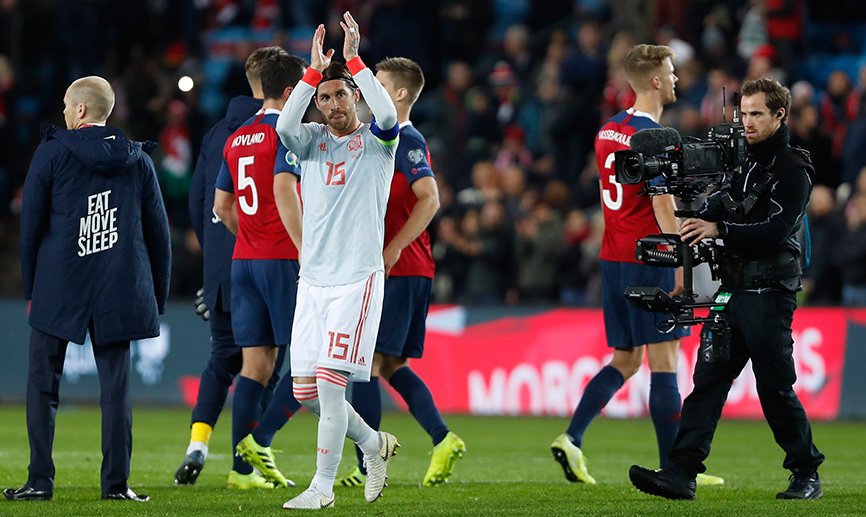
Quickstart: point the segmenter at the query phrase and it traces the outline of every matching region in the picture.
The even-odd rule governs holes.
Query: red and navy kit
[[[595,140],[595,151],[600,177],[602,204],[605,226],[600,258],[608,261],[640,263],[635,257],[636,240],[651,234],[659,234],[660,229],[656,221],[650,197],[642,193],[643,184],[625,185],[615,181],[614,152],[630,148],[630,139],[633,134],[642,129],[662,127],[646,115],[634,113],[631,109],[619,113],[609,119],[599,131]]]
[[[257,114],[236,130],[226,141],[223,152],[224,161],[215,187],[234,194],[237,200],[238,232],[232,259],[281,259],[298,260],[298,251],[281,221],[274,198],[273,187],[274,175],[281,173],[292,173],[300,178],[300,170],[297,158],[283,145],[276,133],[275,126],[278,115],[276,109]]]
[[[389,243],[406,223],[417,200],[416,196],[411,186],[418,179],[434,176],[430,163],[429,151],[423,135],[410,123],[403,123],[400,129],[400,138],[395,159],[395,171],[392,181],[385,219],[385,244]],[[410,245],[403,249],[399,259],[390,272],[390,277],[401,276],[416,276],[434,278],[435,265],[432,255],[429,234],[426,228]]]

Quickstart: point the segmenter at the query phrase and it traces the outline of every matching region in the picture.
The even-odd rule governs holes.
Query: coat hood
[[[262,106],[264,102],[260,99],[256,99],[252,97],[240,95],[231,99],[228,105],[225,118],[229,129],[233,132],[238,129],[241,125],[249,119],[251,115],[258,111]]]
[[[143,142],[130,141],[120,129],[108,126],[91,126],[75,130],[64,130],[52,125],[43,125],[42,130],[43,142],[55,139],[61,143],[86,167],[103,176],[112,176],[121,174],[126,171],[139,160],[143,152],[148,153],[157,145],[152,142]]]

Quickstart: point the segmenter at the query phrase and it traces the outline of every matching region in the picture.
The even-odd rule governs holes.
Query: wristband
[[[323,76],[322,73],[308,66],[301,80],[314,87],[316,87],[321,81]]]
[[[358,55],[350,60],[346,63],[347,67],[353,76],[358,74],[362,70],[367,67]]]

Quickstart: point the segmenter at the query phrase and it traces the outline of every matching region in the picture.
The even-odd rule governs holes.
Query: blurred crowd
[[[250,92],[242,71],[245,58],[254,47],[277,43],[306,58],[314,25],[325,22],[329,47],[341,48],[340,13],[349,9],[359,21],[363,35],[361,54],[370,65],[387,56],[402,55],[420,62],[428,83],[411,117],[427,139],[439,184],[442,208],[431,226],[437,269],[435,302],[600,305],[598,254],[603,229],[592,140],[605,118],[630,106],[633,96],[620,66],[627,50],[636,43],[651,42],[675,48],[678,101],[666,109],[661,123],[690,136],[705,137],[708,128],[730,118],[734,92],[744,80],[771,74],[790,86],[795,100],[789,118],[793,143],[810,150],[818,174],[809,215],[813,255],[806,280],[806,303],[866,305],[866,40],[866,4],[856,0],[818,3],[801,0],[433,0],[422,2],[407,0],[144,0],[133,5],[109,0],[0,0],[0,268],[0,294],[19,295],[16,226],[20,190],[43,121],[62,125],[62,94],[71,80],[94,73],[109,78],[117,93],[117,104],[110,123],[124,128],[132,138],[159,142],[155,160],[172,224],[175,260],[172,290],[175,296],[191,296],[201,284],[200,250],[189,223],[185,201],[202,134],[222,114],[229,97]],[[186,92],[178,87],[182,75],[195,85]]]

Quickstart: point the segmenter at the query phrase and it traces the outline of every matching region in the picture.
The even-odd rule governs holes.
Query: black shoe
[[[3,489],[3,494],[8,500],[17,501],[48,501],[52,499],[53,495],[51,491],[36,490],[29,486],[25,485],[17,489],[9,488]]]
[[[191,485],[195,484],[198,476],[203,468],[205,461],[203,451],[195,450],[186,455],[181,466],[177,470],[175,474],[175,484],[182,485],[188,484]]]
[[[789,486],[786,491],[775,494],[777,499],[820,499],[823,495],[820,480],[817,472],[807,474],[799,473],[792,473],[789,478],[790,482]]]
[[[633,464],[629,471],[629,477],[633,485],[642,492],[670,499],[685,499],[690,500],[695,499],[696,482],[694,478],[677,469],[650,470]]]
[[[105,494],[101,495],[103,500],[129,500],[139,502],[146,502],[150,500],[149,496],[143,494],[139,495],[135,494],[132,489],[127,488],[125,491]]]

